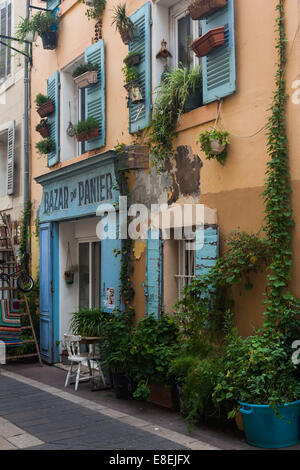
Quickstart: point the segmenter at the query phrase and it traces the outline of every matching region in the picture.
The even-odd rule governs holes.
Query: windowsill
[[[183,114],[177,127],[175,132],[181,132],[188,129],[199,126],[200,125],[215,120],[217,116],[218,108],[218,102],[214,102],[207,105],[202,106],[187,113]]]
[[[62,16],[76,4],[78,3],[78,0],[64,0],[63,3],[60,4],[59,9],[61,16]]]

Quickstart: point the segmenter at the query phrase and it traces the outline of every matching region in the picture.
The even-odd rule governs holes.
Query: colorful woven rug
[[[19,302],[15,300],[0,300],[0,341],[3,341],[6,345],[6,347],[14,347],[18,346],[22,344],[21,335],[21,318],[19,312]]]

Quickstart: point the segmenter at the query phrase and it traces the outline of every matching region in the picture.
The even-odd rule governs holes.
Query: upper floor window
[[[170,19],[171,47],[174,53],[174,65],[186,67],[190,70],[194,67],[198,66],[200,62],[193,52],[190,47],[190,43],[201,35],[201,21],[193,21],[190,15],[186,13],[186,5],[180,2],[170,9]]]
[[[7,1],[0,4],[0,34],[2,35],[11,36],[12,28],[12,6],[10,1]],[[0,43],[0,83],[5,80],[11,73],[11,50],[6,46]],[[6,42],[3,38],[2,42]]]

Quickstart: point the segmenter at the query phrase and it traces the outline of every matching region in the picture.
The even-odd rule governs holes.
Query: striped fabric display
[[[0,300],[0,341],[3,341],[7,347],[14,347],[18,346],[22,344],[21,335],[21,320],[19,312],[19,302],[16,300]]]

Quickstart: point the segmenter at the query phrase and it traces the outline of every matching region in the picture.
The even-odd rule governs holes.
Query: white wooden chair
[[[79,390],[78,389],[79,382],[91,380],[93,376],[91,364],[91,360],[97,361],[101,358],[93,353],[81,353],[80,348],[80,342],[82,339],[82,337],[78,335],[74,335],[64,334],[65,342],[67,348],[68,354],[68,358],[71,363],[69,371],[68,371],[65,383],[65,387],[68,386],[72,377],[76,377],[75,382],[75,391]],[[86,361],[89,369],[89,376],[81,374],[81,365]],[[102,379],[104,385],[106,384],[103,372],[98,361],[99,373]],[[77,371],[72,374],[74,362],[78,364]]]

